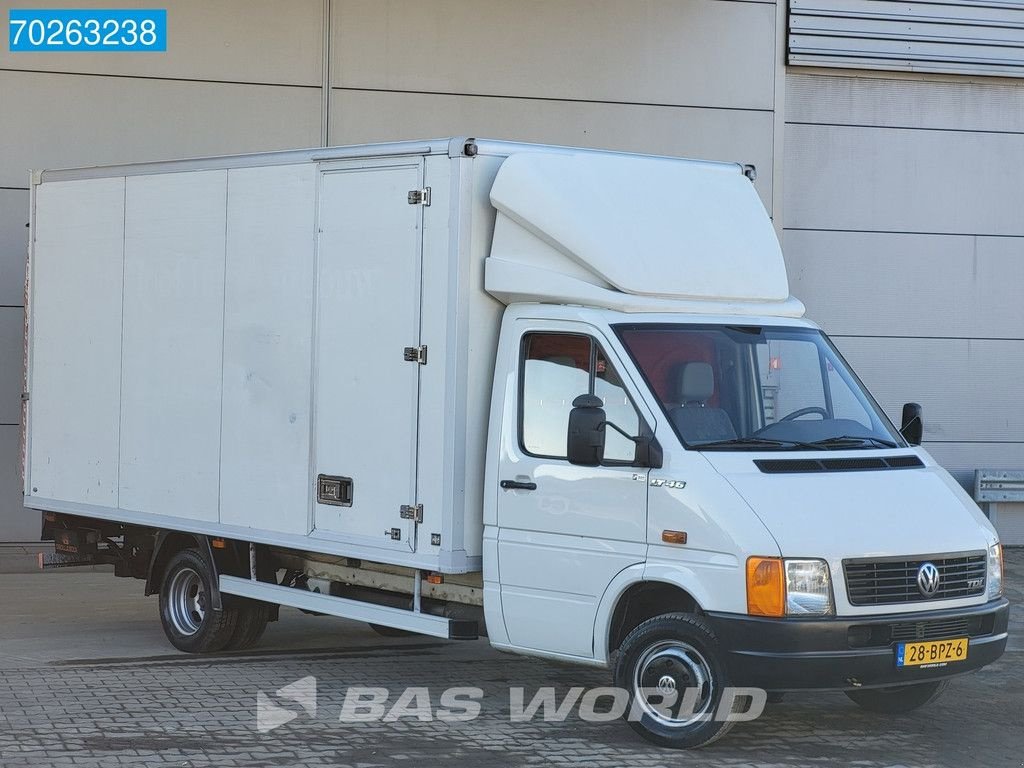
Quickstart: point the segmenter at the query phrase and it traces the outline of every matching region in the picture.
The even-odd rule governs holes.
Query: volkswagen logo
[[[660,693],[667,696],[675,693],[677,688],[675,679],[669,675],[664,675],[658,680],[657,688]]]
[[[940,583],[940,574],[938,569],[932,562],[925,562],[919,568],[917,574],[917,582],[918,588],[921,594],[926,597],[933,597],[938,591]]]

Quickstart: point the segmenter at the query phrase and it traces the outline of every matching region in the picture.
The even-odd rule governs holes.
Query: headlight
[[[749,614],[773,617],[792,616],[828,615],[834,613],[830,574],[827,562],[817,559],[784,559],[773,557],[750,557],[747,561],[747,608]]]
[[[786,583],[786,615],[827,615],[834,612],[829,568],[824,560],[805,560],[785,559]]]
[[[1002,548],[1001,544],[997,542],[989,547],[988,552],[988,569],[987,573],[988,585],[988,599],[994,599],[1000,597],[1003,592],[1003,561]]]

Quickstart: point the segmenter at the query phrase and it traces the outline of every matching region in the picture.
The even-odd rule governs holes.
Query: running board
[[[382,625],[415,633],[449,639],[476,639],[478,635],[477,623],[473,621],[458,620],[340,597],[329,596],[300,589],[231,576],[221,575],[219,579],[221,593],[228,594],[358,621]]]

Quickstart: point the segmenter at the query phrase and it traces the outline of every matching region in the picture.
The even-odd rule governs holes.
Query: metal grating
[[[949,619],[923,622],[893,624],[891,628],[891,640],[896,641],[932,640],[965,636],[973,636],[978,634],[978,626],[981,621],[977,618],[958,617]]]
[[[1024,3],[998,0],[946,2],[892,2],[888,0],[789,0],[788,64],[796,65],[1024,77]]]
[[[848,631],[848,640],[850,648],[877,647],[886,647],[895,642],[909,642],[946,639],[965,636],[971,638],[991,635],[993,628],[993,618],[990,614],[983,616],[957,616],[921,621],[852,625]]]
[[[986,588],[987,560],[985,553],[958,553],[954,554],[916,557],[909,559],[847,560],[843,564],[848,598],[851,605],[878,605],[960,598],[981,595]],[[928,561],[938,567],[940,578],[938,591],[933,597],[925,597],[918,588],[917,579],[919,567]]]
[[[918,468],[924,466],[923,462],[913,454],[904,456],[880,457],[858,457],[827,459],[763,459],[753,461],[762,473],[770,474],[819,472],[836,472]]]

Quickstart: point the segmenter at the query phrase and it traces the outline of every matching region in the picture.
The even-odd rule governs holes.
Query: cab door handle
[[[512,489],[521,490],[530,490],[528,491],[536,490],[537,486],[536,482],[531,482],[511,480],[502,480],[500,483],[500,488],[508,490]]]

